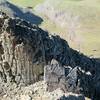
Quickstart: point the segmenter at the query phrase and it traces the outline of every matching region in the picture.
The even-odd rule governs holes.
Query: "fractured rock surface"
[[[4,13],[0,11],[0,83],[9,83],[9,84],[14,82],[18,84],[23,84],[28,85],[40,80],[43,80],[43,76],[44,74],[44,79],[47,84],[47,89],[48,91],[52,91],[57,88],[61,88],[64,92],[68,91],[77,93],[81,93],[89,97],[95,97],[99,98],[99,95],[100,91],[98,87],[100,86],[100,63],[95,60],[96,59],[90,58],[70,48],[66,41],[61,38],[58,36],[49,36],[48,32],[46,32],[41,29],[37,26],[18,18],[14,19],[15,18],[11,18]],[[100,100],[98,99],[93,99],[96,100]],[[0,92],[2,92],[1,88]]]
[[[3,18],[0,18],[1,26],[0,39],[0,63],[1,61],[0,69],[1,69],[0,71],[3,81],[8,82],[14,81],[18,83],[22,82],[26,84],[33,83],[38,80],[39,80],[39,75],[37,74],[42,74],[43,72],[43,64],[41,63],[44,63],[43,58],[44,60],[42,41],[41,34],[38,33],[41,33],[37,30],[41,30],[36,26],[33,26],[25,21],[18,19],[14,19],[8,18],[3,12],[2,14]],[[39,59],[38,57],[39,55]]]

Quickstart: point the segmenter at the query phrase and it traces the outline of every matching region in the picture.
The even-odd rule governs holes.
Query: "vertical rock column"
[[[40,47],[38,46],[37,45],[34,51],[32,46],[32,44],[31,46],[33,40],[32,39],[30,44],[30,40],[27,40],[31,38],[32,37],[30,36],[35,34],[30,34],[28,39],[26,36],[25,39],[25,40],[21,42],[19,41],[21,40],[17,40],[17,38],[20,37],[20,34],[19,34],[13,33],[16,30],[15,28],[14,26],[16,26],[16,23],[11,24],[11,26],[9,26],[9,24],[4,22],[4,25],[1,25],[1,30],[3,30],[4,31],[0,32],[0,75],[1,81],[6,82],[13,82],[22,83],[20,82],[27,84],[25,85],[30,84],[31,84],[39,80],[41,75],[43,74],[43,64],[42,64],[43,58],[44,57],[40,56],[39,59],[42,59],[42,60],[40,63],[38,59],[37,60],[35,63],[34,60],[35,59],[38,57],[35,56],[39,54],[40,51],[42,54],[41,44]],[[27,31],[26,35],[28,35],[29,33],[27,32],[29,32],[33,33],[28,29],[29,28],[25,26],[25,28]],[[7,26],[9,31],[6,31],[6,26]],[[15,30],[12,32],[11,31],[11,29]],[[21,33],[21,30],[17,30],[18,31]],[[21,26],[22,29],[24,27],[22,26]],[[10,19],[6,19],[6,21],[8,20]],[[13,36],[12,33],[15,34]],[[37,36],[38,38],[38,35],[36,32]],[[35,41],[35,42],[39,42],[37,41],[39,40]],[[17,43],[18,41],[20,43]],[[36,45],[38,44],[33,44]],[[2,20],[4,20],[3,18]],[[18,26],[20,27],[20,25]],[[16,43],[16,39],[17,41]],[[26,43],[23,43],[24,42]]]

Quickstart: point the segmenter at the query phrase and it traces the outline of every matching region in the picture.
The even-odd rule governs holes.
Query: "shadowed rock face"
[[[87,96],[91,97],[94,95],[93,94],[98,96],[99,92],[98,87],[100,75],[99,76],[100,70],[100,63],[95,61],[95,59],[91,59],[85,56],[70,48],[65,40],[62,39],[58,36],[49,36],[48,32],[46,32],[41,29],[37,26],[27,22],[24,20],[18,18],[16,19],[11,18],[4,13],[1,12],[0,17],[0,82],[8,82],[6,83],[12,82],[21,83],[25,83],[26,85],[31,84],[42,79],[43,79],[43,73],[45,82],[48,84],[48,90],[51,91],[59,87],[63,89],[65,92],[68,91],[79,93],[82,93]]]

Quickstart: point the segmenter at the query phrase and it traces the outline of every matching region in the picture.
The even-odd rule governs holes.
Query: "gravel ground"
[[[44,81],[41,81],[37,82],[34,84],[27,86],[26,86],[23,84],[17,85],[14,83],[11,84],[10,82],[8,86],[8,84],[0,84],[1,88],[0,89],[0,100],[91,100],[89,99],[83,99],[84,97],[80,95],[71,93],[65,93],[60,89],[59,88],[51,92],[46,91],[46,85]]]

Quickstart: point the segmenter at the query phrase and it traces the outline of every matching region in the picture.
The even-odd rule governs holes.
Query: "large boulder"
[[[64,66],[57,61],[58,60],[53,59],[50,64],[45,66],[44,69],[44,80],[47,84],[47,89],[48,91],[52,91],[58,88],[60,88],[65,92],[71,92],[81,94],[83,94],[88,97],[95,98],[99,98],[100,91],[99,90],[99,81],[95,80],[98,78],[95,77],[94,76],[90,71],[87,72],[80,67],[78,66],[74,67],[74,68],[70,66]],[[98,99],[93,99],[96,100],[100,100]],[[96,76],[98,77],[100,75]]]

